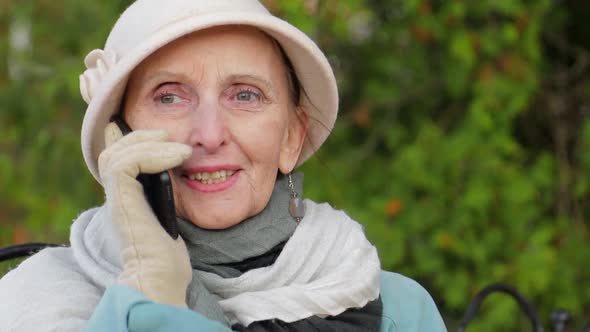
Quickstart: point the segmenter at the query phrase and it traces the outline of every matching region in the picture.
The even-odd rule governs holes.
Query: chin
[[[231,218],[226,214],[221,216],[209,215],[203,215],[189,214],[189,216],[183,218],[189,221],[195,225],[203,229],[214,230],[220,230],[229,228],[238,224],[243,220],[247,218]]]

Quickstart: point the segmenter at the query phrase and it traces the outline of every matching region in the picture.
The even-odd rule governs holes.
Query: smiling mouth
[[[193,181],[197,181],[204,184],[214,184],[224,182],[233,175],[237,171],[229,170],[218,170],[220,171],[208,172],[198,172],[186,175],[188,179]]]

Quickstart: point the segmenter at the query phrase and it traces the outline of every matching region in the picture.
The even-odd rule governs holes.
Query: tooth
[[[223,182],[233,175],[237,171],[229,170],[218,170],[220,171],[208,172],[199,172],[192,174],[188,175],[189,179],[194,181],[196,180],[201,182],[205,184],[210,184]]]

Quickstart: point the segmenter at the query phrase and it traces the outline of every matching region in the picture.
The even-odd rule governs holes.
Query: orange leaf
[[[455,240],[452,235],[446,232],[445,232],[438,234],[437,241],[439,246],[444,249],[448,249],[454,246],[456,241]]]
[[[399,214],[403,208],[403,206],[402,202],[398,199],[391,199],[387,204],[385,208],[385,212],[387,216],[392,217],[393,217]]]
[[[370,113],[371,107],[368,102],[363,102],[354,109],[352,115],[354,123],[361,128],[368,128],[370,125]]]
[[[484,64],[479,68],[478,75],[478,79],[482,81],[487,81],[491,80],[494,77],[495,73],[494,67],[489,64]]]
[[[429,1],[425,1],[421,3],[420,4],[418,10],[422,15],[428,15],[432,13],[432,6],[430,2]]]
[[[412,25],[410,28],[412,34],[414,38],[423,43],[427,43],[433,40],[434,38],[434,33],[430,30],[424,27],[423,27],[416,25]]]
[[[16,225],[14,230],[13,233],[12,240],[13,244],[20,244],[25,243],[30,241],[30,236],[26,228],[21,225]]]

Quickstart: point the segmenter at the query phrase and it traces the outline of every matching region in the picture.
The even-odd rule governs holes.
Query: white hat
[[[267,9],[256,0],[136,0],[119,18],[108,37],[104,50],[92,50],[84,60],[87,69],[80,77],[81,94],[88,106],[83,122],[81,138],[84,159],[92,175],[100,182],[97,163],[98,157],[104,148],[103,131],[111,116],[119,111],[122,97],[130,74],[137,65],[161,47],[186,34],[212,27],[226,25],[244,25],[256,27],[277,40],[287,55],[305,92],[302,96],[302,106],[311,118],[307,134],[308,138],[304,144],[297,166],[307,160],[325,140],[333,127],[338,112],[338,94],[336,82],[332,69],[325,56],[312,40],[295,27],[269,13]]]

